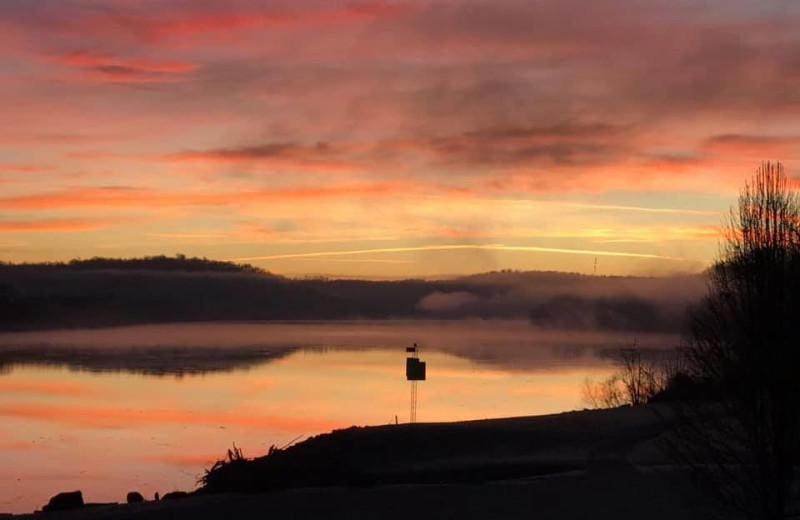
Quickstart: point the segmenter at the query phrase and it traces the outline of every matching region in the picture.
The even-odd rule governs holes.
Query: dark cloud
[[[338,151],[332,149],[330,144],[321,142],[311,146],[306,146],[294,143],[269,143],[247,146],[228,148],[221,148],[202,151],[185,151],[171,156],[180,159],[190,159],[194,158],[230,160],[249,160],[283,158],[316,158],[327,155],[332,155]]]
[[[785,158],[795,158],[800,150],[800,135],[761,135],[739,134],[720,134],[707,139],[703,144],[703,148],[712,153],[731,156],[742,155],[756,155],[763,154],[768,158],[780,157]]]
[[[333,164],[350,165],[353,169],[384,167],[394,159],[400,162],[407,156],[421,157],[438,167],[457,167],[467,170],[553,165],[563,167],[571,167],[611,163],[627,151],[617,141],[632,129],[601,123],[589,125],[561,123],[553,126],[517,128],[497,128],[439,137],[379,141],[365,144],[342,142],[331,143],[323,142],[312,145],[296,143],[266,143],[236,147],[183,151],[167,155],[166,160],[187,161],[264,161],[273,164],[277,161],[326,161]],[[390,165],[389,172],[397,170]]]

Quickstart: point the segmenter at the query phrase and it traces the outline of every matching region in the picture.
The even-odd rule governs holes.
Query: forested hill
[[[90,271],[103,270],[136,271],[183,272],[250,273],[268,275],[267,271],[249,264],[240,264],[223,261],[211,260],[206,258],[188,257],[179,254],[174,257],[169,257],[164,255],[124,259],[97,257],[89,259],[74,259],[68,262],[11,264],[0,262],[0,270],[9,270],[16,273],[25,272],[45,272],[57,270],[66,271]]]
[[[98,258],[60,263],[28,264],[0,264],[0,331],[70,327],[92,327],[144,323],[232,320],[283,320],[429,318],[524,318],[541,327],[645,331],[678,331],[682,326],[685,308],[702,295],[703,281],[700,275],[676,276],[665,278],[588,276],[568,273],[503,271],[438,281],[413,280],[391,281],[292,279],[272,274],[255,266],[180,256],[127,259]]]

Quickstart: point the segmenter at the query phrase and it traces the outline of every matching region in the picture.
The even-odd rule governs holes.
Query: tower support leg
[[[417,381],[411,381],[411,388],[410,411],[410,423],[416,423],[417,417]]]

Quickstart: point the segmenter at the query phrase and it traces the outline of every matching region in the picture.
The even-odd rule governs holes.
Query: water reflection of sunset
[[[307,436],[347,426],[382,424],[408,420],[408,387],[403,375],[403,352],[377,350],[301,351],[288,357],[247,371],[227,372],[185,377],[153,377],[120,373],[92,373],[33,366],[17,367],[0,380],[0,412],[3,442],[0,446],[2,491],[0,509],[25,512],[41,506],[52,493],[69,488],[81,488],[91,501],[119,501],[130,488],[147,494],[193,488],[197,476],[234,442],[249,456],[265,453],[271,444],[282,445],[301,435]],[[580,384],[588,374],[603,374],[607,369],[602,366],[559,369],[541,372],[513,372],[483,367],[476,362],[431,350],[425,354],[430,367],[429,378],[420,388],[419,413],[421,421],[459,420],[552,412],[579,407]]]
[[[405,377],[405,347],[411,339],[420,342],[428,368],[428,380],[419,385],[418,421],[454,421],[509,416],[553,413],[582,407],[581,388],[586,377],[601,378],[610,370],[603,352],[630,339],[624,334],[540,330],[520,321],[429,322],[391,321],[326,323],[230,323],[138,326],[107,329],[0,334],[0,361],[6,369],[0,377],[0,511],[30,511],[43,505],[52,493],[79,487],[89,501],[120,501],[133,488],[147,495],[194,487],[197,477],[235,442],[250,457],[265,454],[271,445],[283,446],[300,436],[308,436],[354,425],[365,426],[408,421],[410,390]],[[673,344],[674,336],[650,335],[638,339],[645,346],[665,347]]]

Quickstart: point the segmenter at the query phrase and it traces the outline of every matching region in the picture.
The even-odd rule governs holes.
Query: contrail
[[[493,204],[514,204],[530,206],[543,205],[550,205],[588,209],[593,209],[615,211],[641,212],[663,214],[680,214],[710,216],[718,216],[726,210],[706,210],[686,208],[671,208],[605,204],[585,202],[577,202],[556,200],[538,199],[494,198],[467,198],[462,200],[466,202]],[[447,195],[421,194],[415,194],[414,197],[428,199],[448,199]]]
[[[653,213],[662,214],[678,214],[712,216],[719,216],[722,212],[716,211],[693,209],[669,208],[658,208],[638,206],[599,204],[577,202],[557,201],[530,199],[482,199],[481,202],[488,203],[510,203],[524,205],[535,205],[540,204],[589,209]]]
[[[406,247],[348,250],[281,254],[249,257],[233,258],[228,260],[236,262],[263,260],[273,260],[299,258],[309,258],[335,256],[392,253],[428,251],[471,250],[506,251],[558,253],[569,254],[656,259],[675,261],[683,261],[686,259],[652,254],[594,250],[556,248],[529,246],[510,246],[502,244],[458,244],[456,245],[433,245],[413,247]]]

